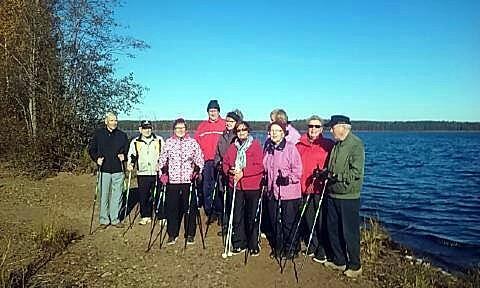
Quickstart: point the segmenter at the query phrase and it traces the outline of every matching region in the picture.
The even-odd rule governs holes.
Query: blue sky
[[[441,120],[480,121],[480,1],[235,1],[231,0],[175,1],[152,1],[128,0],[117,11],[117,18],[120,23],[128,26],[127,33],[148,43],[152,48],[141,52],[135,59],[121,59],[118,69],[119,74],[133,72],[138,82],[150,88],[143,101],[130,115],[120,115],[120,119],[173,119],[181,116],[190,119],[206,119],[206,104],[211,99],[219,99],[222,114],[239,107],[247,120],[267,120],[271,109],[284,107],[290,119],[304,119],[315,113],[327,119],[331,114],[345,114],[355,120]]]

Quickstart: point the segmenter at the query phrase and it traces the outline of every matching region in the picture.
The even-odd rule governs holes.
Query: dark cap
[[[152,129],[152,125],[151,121],[147,120],[142,120],[140,123],[140,127],[143,129]]]
[[[323,125],[327,127],[332,127],[336,125],[337,124],[351,124],[349,117],[342,115],[332,115],[330,121],[329,121]]]
[[[210,100],[210,101],[207,106],[207,111],[211,109],[217,109],[220,113],[220,107],[217,100]]]
[[[232,111],[227,113],[226,118],[228,117],[231,118],[237,122],[241,120],[242,120],[242,116],[239,115],[238,112]]]
[[[275,125],[276,125],[280,126],[284,133],[287,134],[287,128],[286,130],[287,123],[283,121],[278,120],[276,121],[275,121],[269,124],[268,129],[268,131],[270,131],[272,126]]]

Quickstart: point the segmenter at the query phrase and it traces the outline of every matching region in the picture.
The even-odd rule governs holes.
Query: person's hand
[[[124,155],[122,154],[118,154],[117,156],[120,161],[123,162],[125,159]]]
[[[290,182],[288,176],[285,176],[285,177],[280,174],[279,174],[276,180],[276,185],[281,186],[288,186]]]
[[[312,176],[316,179],[323,180],[327,179],[329,180],[333,180],[333,173],[327,169],[320,170],[318,167],[313,171]]]
[[[234,182],[238,182],[242,177],[243,179],[243,171],[241,170],[234,170]]]
[[[97,165],[102,166],[104,159],[104,157],[101,157],[97,158]]]
[[[167,184],[169,179],[167,174],[162,174],[160,177],[160,182],[164,185],[166,185]]]
[[[129,172],[133,171],[134,167],[134,166],[131,162],[128,166],[127,164],[127,169]]]

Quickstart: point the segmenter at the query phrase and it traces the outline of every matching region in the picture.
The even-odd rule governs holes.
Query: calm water
[[[443,267],[456,270],[480,263],[480,133],[432,132],[357,132],[365,143],[366,151],[365,183],[362,192],[362,203],[361,212],[362,216],[373,216],[379,219],[389,231],[394,240],[415,250],[419,256],[423,256]],[[265,132],[259,132],[254,134],[263,142],[265,138]],[[163,137],[169,134],[160,133]],[[328,138],[331,133],[325,133]]]

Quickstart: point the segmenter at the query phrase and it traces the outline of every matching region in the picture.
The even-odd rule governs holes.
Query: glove
[[[328,179],[329,181],[334,180],[333,174],[330,170],[329,172],[327,169],[320,170],[318,167],[313,171],[312,176],[316,179],[321,179],[323,180]]]
[[[200,171],[200,167],[196,165],[195,166],[193,170],[194,173],[199,173]]]
[[[260,185],[262,185],[259,187],[267,186],[268,184],[267,179],[267,175],[264,175],[261,179]]]
[[[162,174],[168,175],[168,166],[163,166],[161,169]]]
[[[279,175],[276,180],[276,185],[281,186],[288,186],[290,182],[288,177],[287,176],[283,177],[284,176]]]
[[[164,185],[166,185],[168,182],[169,178],[167,174],[162,174],[160,177],[160,182]]]
[[[130,157],[130,162],[132,163],[136,163],[137,159],[137,157],[133,154],[131,154]]]

